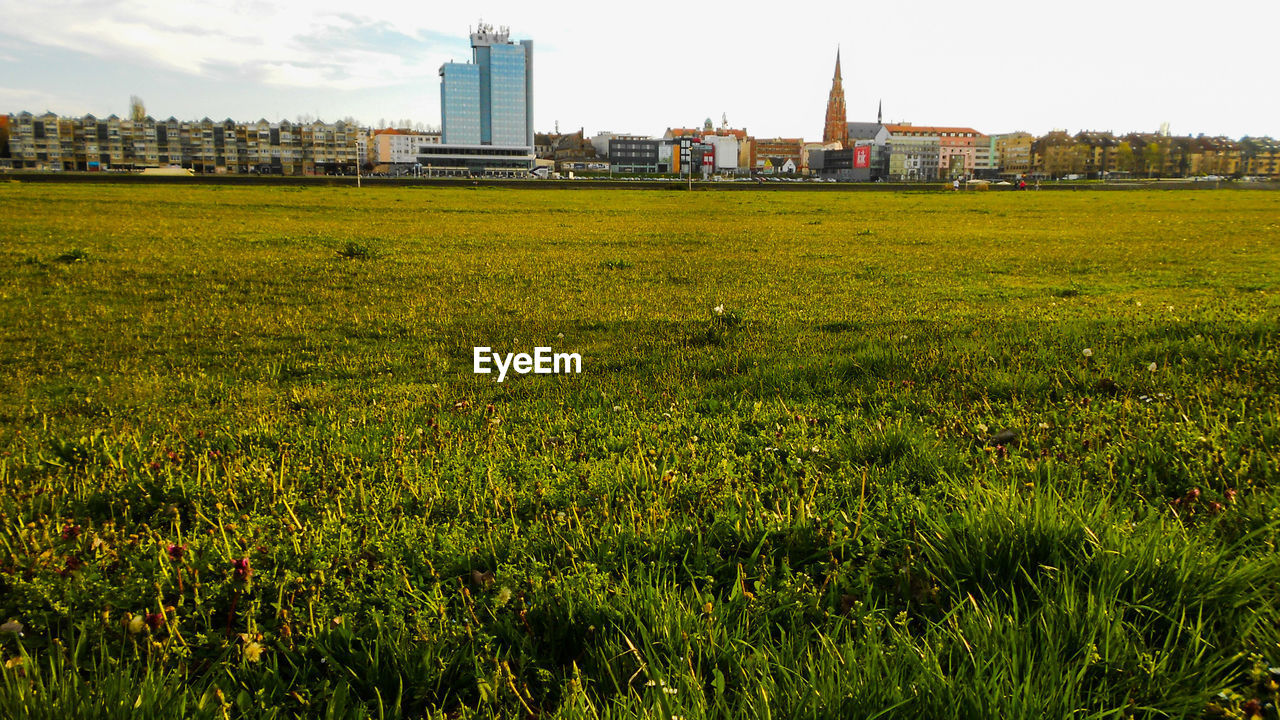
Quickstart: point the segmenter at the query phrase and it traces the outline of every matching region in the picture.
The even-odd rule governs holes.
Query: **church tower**
[[[838,49],[832,86],[828,102],[823,137],[823,144],[840,142],[843,147],[848,145],[848,132],[846,107],[842,82],[840,62],[840,54]]]

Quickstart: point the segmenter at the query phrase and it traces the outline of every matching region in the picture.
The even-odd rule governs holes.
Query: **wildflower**
[[[1093,352],[1091,348],[1085,348],[1082,352],[1083,356],[1087,358],[1091,358],[1093,356]]]
[[[158,629],[165,624],[165,615],[162,613],[148,613],[145,617],[145,623],[153,629]]]
[[[1156,372],[1158,368],[1157,362],[1153,362],[1148,365],[1148,370],[1152,372]]]
[[[9,669],[20,667],[24,664],[24,658],[20,656],[15,656],[5,661],[5,667]]]
[[[512,597],[512,591],[507,587],[503,587],[499,592],[496,599],[499,606],[502,606],[508,603]]]
[[[24,626],[21,622],[11,619],[0,625],[0,633],[14,634],[15,635],[21,636]]]
[[[252,576],[252,569],[248,558],[240,558],[233,562],[235,580],[246,581]]]
[[[186,546],[183,545],[169,544],[166,549],[167,553],[173,562],[180,562],[183,558],[185,552]]]
[[[243,651],[245,659],[250,662],[257,662],[260,660],[264,647],[259,643],[255,641],[249,643],[244,647]]]
[[[1142,302],[1141,301],[1137,301],[1137,306],[1140,307],[1142,306]]]
[[[612,407],[613,411],[620,411],[622,410],[621,406],[616,405]]]
[[[1229,488],[1224,493],[1228,501],[1234,503],[1236,499],[1237,492],[1235,489]],[[3,629],[1,625],[0,629]]]
[[[1039,428],[1042,429],[1049,429],[1050,425],[1046,422],[1040,422],[1039,424]]]
[[[72,540],[79,536],[82,530],[82,528],[78,525],[68,524],[63,527],[61,534],[61,538],[64,540]]]
[[[562,332],[557,334],[557,338],[559,339],[563,339],[564,338],[564,334]]]
[[[725,311],[725,308],[723,304],[720,304],[713,308],[713,312],[718,315],[724,315]]]
[[[976,427],[979,433],[985,434],[990,430],[986,424],[979,423]]]
[[[819,447],[815,445],[810,448],[811,452],[816,454],[820,452],[820,448]]]
[[[142,615],[133,615],[127,623],[127,629],[130,634],[135,635],[141,632],[145,625],[145,621]]]

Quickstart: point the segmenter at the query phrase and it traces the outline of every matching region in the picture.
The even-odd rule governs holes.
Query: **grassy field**
[[[1280,194],[1238,192],[886,194],[66,186],[1,183],[0,204],[0,717],[47,717],[1080,718],[1277,716],[1280,638]],[[470,370],[474,345],[512,353],[543,345],[583,355],[582,375],[479,377]]]

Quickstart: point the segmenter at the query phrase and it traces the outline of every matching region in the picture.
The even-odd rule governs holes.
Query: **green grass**
[[[0,619],[22,623],[22,635],[0,629],[0,715],[42,717],[654,717],[1112,718],[1261,715],[1274,720],[1280,671],[1280,331],[1280,196],[1209,192],[897,194],[68,186],[7,183],[0,190]],[[542,345],[584,356],[582,376],[473,376],[470,357],[476,344],[511,353]]]

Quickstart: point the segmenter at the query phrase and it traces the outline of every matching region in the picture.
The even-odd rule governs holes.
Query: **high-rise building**
[[[475,64],[450,62],[443,65],[440,70],[441,86],[442,139],[444,144],[481,145],[480,68]]]
[[[488,145],[508,147],[534,147],[533,120],[532,41],[524,40],[514,44],[509,38],[509,30],[503,26],[495,30],[492,25],[482,24],[470,35],[473,58],[471,63],[446,63],[440,69],[443,142],[450,145]]]
[[[837,55],[834,74],[827,107],[823,137],[823,145],[838,142],[844,145],[848,142],[847,114],[842,82],[839,49]]]

